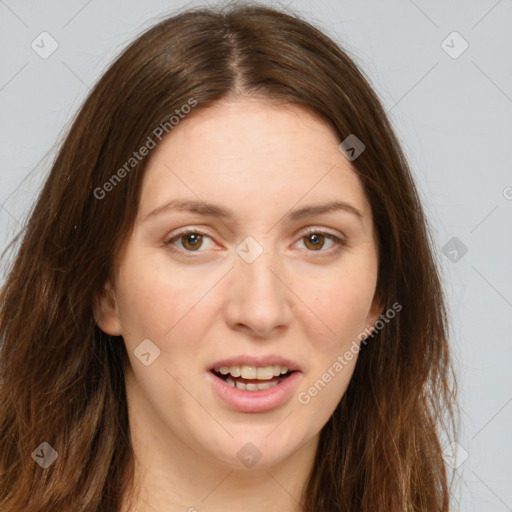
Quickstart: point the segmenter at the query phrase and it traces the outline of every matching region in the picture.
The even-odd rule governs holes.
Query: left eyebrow
[[[177,200],[169,201],[158,207],[147,214],[143,217],[142,222],[145,222],[154,217],[173,210],[190,212],[205,216],[233,221],[236,215],[230,210],[216,204],[192,200]],[[362,222],[363,217],[362,213],[355,207],[349,203],[342,201],[333,201],[323,204],[305,206],[288,212],[284,217],[287,221],[296,221],[308,217],[338,211],[342,211],[354,215]]]
[[[285,217],[288,221],[295,221],[303,218],[326,213],[330,213],[336,211],[343,211],[351,214],[357,217],[361,222],[363,219],[363,215],[355,206],[343,201],[333,201],[328,203],[319,205],[309,205],[289,212]]]

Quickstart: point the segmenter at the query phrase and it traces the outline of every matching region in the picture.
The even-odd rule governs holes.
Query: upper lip
[[[289,371],[301,371],[301,368],[299,364],[292,360],[281,356],[269,354],[270,355],[260,356],[243,355],[235,356],[218,361],[211,366],[210,370],[214,370],[215,368],[235,366],[252,366],[261,367],[277,365],[287,367]]]

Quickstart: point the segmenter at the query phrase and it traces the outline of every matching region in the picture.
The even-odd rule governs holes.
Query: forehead
[[[154,149],[147,167],[141,198],[141,211],[175,197],[185,197],[197,199],[215,199],[216,203],[234,205],[234,209],[289,207],[303,199],[309,202],[320,199],[337,200],[351,200],[359,210],[367,209],[366,200],[360,179],[345,156],[338,149],[339,141],[335,133],[327,123],[304,109],[293,106],[281,106],[260,100],[241,100],[234,102],[217,104],[212,108],[202,109],[183,119]]]

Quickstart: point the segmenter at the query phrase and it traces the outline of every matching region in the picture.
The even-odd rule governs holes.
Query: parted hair
[[[408,163],[382,105],[364,72],[334,38],[290,10],[249,4],[187,9],[157,22],[128,45],[102,75],[70,123],[26,223],[11,245],[16,244],[15,256],[6,266],[6,279],[0,295],[0,511],[5,512],[119,512],[122,498],[133,477],[133,453],[129,430],[124,374],[127,357],[123,339],[101,332],[93,317],[93,300],[114,275],[116,257],[134,226],[147,159],[141,159],[104,199],[95,194],[150,136],[192,97],[197,103],[189,115],[223,100],[250,96],[302,107],[319,116],[334,129],[341,142],[352,133],[366,145],[362,154],[350,164],[360,179],[370,203],[378,235],[379,257],[376,297],[386,310],[397,301],[404,307],[362,347],[349,386],[321,433],[316,457],[300,501],[302,512],[448,512],[450,500],[450,478],[443,456],[443,438],[456,435],[456,384],[448,340],[449,320],[433,238]],[[59,453],[55,461],[44,469],[30,455],[44,441]]]

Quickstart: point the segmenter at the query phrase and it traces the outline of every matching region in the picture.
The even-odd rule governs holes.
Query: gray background
[[[411,164],[432,227],[451,311],[451,335],[461,390],[462,420],[460,446],[454,463],[460,476],[453,510],[499,512],[512,510],[512,380],[510,366],[512,359],[512,273],[510,269],[512,250],[512,132],[512,57],[512,0],[450,1],[401,0],[387,1],[308,1],[294,0],[290,5],[343,44],[370,78],[387,110]],[[0,250],[21,226],[54,158],[60,137],[67,131],[68,123],[94,83],[119,51],[140,32],[176,9],[200,3],[172,1],[30,1],[0,0],[0,156]],[[44,59],[31,48],[32,42],[48,50],[52,44],[45,31],[59,44],[55,52]]]

